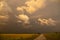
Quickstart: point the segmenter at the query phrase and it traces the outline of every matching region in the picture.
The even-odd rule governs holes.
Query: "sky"
[[[59,6],[60,6],[59,4],[60,1],[59,0],[2,0],[2,1],[0,1],[0,23],[1,25],[5,25],[0,27],[0,32],[2,32],[2,33],[33,33],[34,31],[35,33],[41,33],[41,32],[60,32],[60,29],[59,29],[60,28],[60,25],[59,24],[60,24],[60,11],[59,11],[60,9],[59,9]],[[5,21],[5,20],[7,20]],[[7,30],[9,30],[7,31]],[[2,31],[1,31],[2,30]],[[17,31],[17,32],[16,32]],[[19,31],[20,31],[20,32]],[[22,31],[22,32],[21,31]]]

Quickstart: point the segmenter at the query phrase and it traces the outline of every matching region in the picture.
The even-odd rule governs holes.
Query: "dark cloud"
[[[22,10],[24,11],[24,15],[30,16],[29,17],[29,22],[31,23],[27,24],[24,24],[16,21],[20,19],[16,18],[16,16],[17,16],[21,13],[19,12],[15,9],[19,6],[26,6],[24,3],[28,0],[6,0],[6,2],[9,7],[10,9],[11,7],[12,12],[9,12],[8,16],[9,14],[9,20],[6,26],[5,24],[2,28],[2,25],[0,28],[0,32],[3,33],[39,33],[52,32],[60,32],[60,28],[59,30],[60,26],[59,23],[60,25],[60,13],[59,9],[60,11],[59,6],[60,8],[59,2],[56,2],[46,1],[46,5],[45,8],[36,10],[33,14],[30,15],[27,11],[26,13],[26,10]],[[43,25],[42,27],[42,25],[38,23],[38,18],[48,19],[51,18],[57,21],[56,26],[49,26]],[[24,28],[24,27],[28,27],[29,28]]]

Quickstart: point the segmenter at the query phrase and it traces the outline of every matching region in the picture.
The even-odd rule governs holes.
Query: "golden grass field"
[[[27,38],[31,37],[35,35],[36,36],[40,35],[38,34],[0,34],[4,37],[11,37],[16,38],[20,37]]]
[[[40,35],[41,34],[0,34],[0,38],[2,38],[0,40],[15,40],[13,39],[18,40],[18,39],[21,40],[30,40],[34,39]]]
[[[0,34],[0,40],[33,40],[40,36],[40,34]],[[49,40],[60,40],[60,33],[47,33],[43,34],[46,39]]]

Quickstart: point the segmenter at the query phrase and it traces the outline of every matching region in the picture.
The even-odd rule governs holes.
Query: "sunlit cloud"
[[[27,5],[26,9],[27,7],[26,11],[30,13],[32,13],[36,11],[37,9],[45,7],[45,1],[47,0],[30,0],[24,3]]]
[[[3,11],[7,12],[10,11],[8,12],[12,12],[12,10],[7,4],[4,0],[2,1],[0,1],[0,12],[5,12]]]
[[[3,2],[0,2],[0,11],[4,5]]]
[[[24,14],[24,10],[27,8],[25,6],[21,6],[20,8],[18,5],[17,10],[18,12]]]
[[[0,24],[6,24],[7,21],[8,23],[8,17],[9,19],[8,12],[12,12],[11,8],[9,7],[5,1],[6,0],[1,0],[0,3]]]
[[[49,24],[54,25],[56,25],[56,21],[51,18],[47,19],[49,20]]]
[[[8,15],[4,16],[0,15],[0,21],[7,21],[8,19]]]
[[[51,18],[47,19],[43,19],[39,18],[38,21],[39,21],[41,25],[49,25],[52,26],[50,25],[55,26],[56,25],[56,21]]]
[[[17,7],[18,12],[19,11],[23,11],[23,7]]]
[[[30,1],[26,1],[25,4],[26,6],[17,7],[18,12],[19,11],[23,11],[24,12],[23,10],[27,10],[25,11],[31,14],[38,10],[39,9],[46,7],[45,6],[45,4],[46,0],[28,0]]]
[[[0,18],[8,18],[7,15],[5,16],[0,15]]]
[[[18,16],[19,21],[17,22],[29,23],[29,17],[27,15],[21,14],[19,15]]]

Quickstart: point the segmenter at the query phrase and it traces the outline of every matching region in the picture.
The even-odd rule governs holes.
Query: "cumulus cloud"
[[[0,24],[6,25],[6,23],[8,20],[8,15],[3,16],[5,15],[0,15]]]
[[[9,16],[7,15],[9,11],[10,13],[11,11],[11,9],[4,0],[2,1],[0,1],[0,21],[7,21]]]
[[[12,12],[12,10],[11,9],[4,0],[2,1],[0,1],[0,12],[9,12],[7,11]]]
[[[17,8],[18,11],[22,11],[23,13],[23,7],[17,7]]]
[[[39,18],[38,21],[39,21],[41,25],[48,25],[51,26],[49,25],[55,26],[56,25],[56,21],[51,18],[47,19],[43,19]]]
[[[33,14],[32,13],[36,11],[40,8],[41,8],[45,7],[45,1],[47,0],[28,0],[30,1],[26,1],[25,4],[26,6],[17,7],[17,10],[20,11],[24,10],[25,8],[26,12]]]
[[[27,12],[32,13],[36,11],[37,9],[42,8],[45,6],[45,1],[47,0],[30,0],[24,3],[27,5],[26,10]]]
[[[1,14],[0,16],[0,21],[4,20],[4,21],[8,19],[8,15],[2,16]]]
[[[17,22],[29,23],[29,17],[27,15],[21,14],[19,15],[18,16],[19,21]]]
[[[8,17],[9,19],[8,12],[12,12],[12,9],[10,8],[5,0],[1,0],[0,3],[0,24],[6,24],[7,21],[8,23]]]
[[[4,5],[3,6],[3,2],[0,2],[0,11]]]

